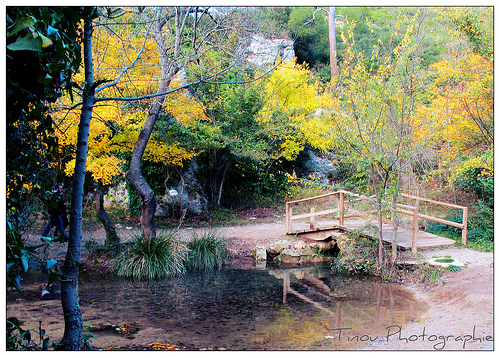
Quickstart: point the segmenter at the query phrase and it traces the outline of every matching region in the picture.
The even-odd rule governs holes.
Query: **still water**
[[[385,334],[390,325],[405,325],[418,319],[427,308],[426,303],[414,299],[412,294],[403,287],[374,279],[333,275],[327,266],[287,269],[238,269],[230,268],[206,272],[194,272],[172,278],[147,283],[113,280],[104,282],[82,281],[79,285],[79,292],[85,323],[91,325],[106,321],[110,324],[135,324],[140,327],[131,340],[110,331],[94,332],[93,346],[121,346],[149,338],[149,342],[169,343],[191,349],[264,350],[350,350],[360,348],[369,344],[369,340]]]

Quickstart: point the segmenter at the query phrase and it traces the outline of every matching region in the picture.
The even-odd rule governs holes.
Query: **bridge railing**
[[[401,194],[401,196],[406,197],[410,199],[414,199],[416,201],[415,206],[419,207],[419,202],[422,201],[444,206],[458,209],[462,210],[462,223],[459,223],[419,213],[417,218],[419,218],[439,223],[451,226],[462,229],[462,244],[465,245],[467,244],[467,231],[468,211],[468,207],[435,200],[429,199],[407,194]]]
[[[377,214],[377,210],[368,211],[348,210],[348,205],[358,201],[367,200],[374,203],[374,196],[369,197],[357,194],[344,190],[336,191],[312,197],[286,202],[286,228],[287,234],[293,234],[298,232],[292,230],[292,221],[296,220],[309,218],[309,230],[315,230],[315,217],[327,215],[333,215],[334,219],[337,219],[340,226],[344,225],[347,218],[359,217],[372,218]],[[466,207],[428,199],[411,195],[402,194],[403,197],[416,200],[415,206],[407,205],[399,203],[396,204],[396,212],[411,217],[411,223],[407,226],[412,232],[412,251],[416,253],[417,247],[418,219],[424,219],[463,229],[462,230],[462,244],[466,246],[467,240],[467,224],[468,208]],[[419,201],[424,201],[440,205],[461,209],[463,210],[463,223],[454,222],[431,216],[419,213]],[[336,195],[338,195],[337,207],[316,211],[316,207],[311,207],[309,213],[293,214],[293,206],[303,203],[311,203],[312,201]],[[393,225],[395,229],[398,224],[394,219],[389,219],[383,218],[383,222]],[[346,201],[346,195],[352,196],[350,200]]]

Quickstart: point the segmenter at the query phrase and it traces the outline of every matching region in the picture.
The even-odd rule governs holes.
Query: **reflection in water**
[[[195,272],[173,278],[147,283],[138,283],[123,281],[112,281],[100,284],[82,282],[79,289],[82,309],[87,316],[86,324],[107,319],[110,323],[131,322],[140,324],[142,333],[151,333],[151,342],[178,344],[194,348],[207,347],[234,350],[328,349],[339,350],[355,349],[366,345],[369,337],[383,336],[388,326],[396,324],[406,324],[419,317],[426,308],[426,304],[414,300],[411,293],[400,286],[371,279],[331,275],[329,268],[315,267],[267,270],[222,269],[217,271]],[[126,345],[133,341],[111,340],[96,333],[93,345],[119,344]]]

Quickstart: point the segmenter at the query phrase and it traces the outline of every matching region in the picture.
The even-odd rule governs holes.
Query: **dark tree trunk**
[[[65,324],[64,333],[60,346],[65,350],[80,350],[82,345],[82,333],[83,329],[82,314],[79,304],[78,291],[78,280],[79,270],[78,265],[81,259],[82,221],[82,212],[84,192],[84,186],[88,149],[89,131],[95,97],[95,91],[93,79],[92,48],[92,33],[93,29],[92,20],[84,22],[84,47],[85,85],[77,142],[76,160],[73,181],[70,220],[69,241],[61,279],[61,299]]]
[[[103,225],[106,233],[106,246],[114,250],[119,249],[120,243],[120,239],[117,234],[115,227],[112,221],[104,208],[104,196],[106,192],[106,187],[98,184],[95,190],[95,204],[97,216],[100,221]]]
[[[144,153],[148,142],[153,131],[154,127],[163,105],[166,95],[160,95],[155,98],[147,116],[138,138],[134,146],[131,158],[129,169],[125,175],[132,185],[137,190],[141,203],[141,213],[140,222],[144,239],[150,239],[156,236],[155,220],[156,202],[155,196],[153,191],[143,176],[141,166]],[[162,22],[157,19],[155,29],[155,39],[158,46],[161,71],[162,75],[160,81],[157,93],[163,93],[167,91],[171,80],[178,70],[175,64],[168,61],[167,51],[162,36]]]

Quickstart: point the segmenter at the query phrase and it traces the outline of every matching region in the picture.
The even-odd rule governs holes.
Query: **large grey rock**
[[[294,245],[294,249],[299,250],[303,250],[307,248],[307,244],[302,240],[297,241]]]
[[[327,182],[332,179],[336,178],[338,169],[337,168],[332,161],[325,157],[320,156],[311,150],[307,151],[308,158],[306,162],[305,160],[304,167],[310,172],[318,173],[322,182]]]
[[[276,256],[281,253],[284,249],[287,249],[291,247],[291,243],[289,241],[285,240],[280,240],[272,244],[268,247],[267,252],[270,256]]]
[[[259,261],[265,261],[267,260],[267,256],[266,247],[261,245],[259,245],[254,248],[252,253],[254,260]]]
[[[249,63],[259,66],[275,62],[277,53],[280,55],[282,60],[285,61],[292,59],[295,55],[293,45],[293,41],[283,38],[266,38],[260,34],[256,34],[252,39],[248,47],[247,46],[245,57]]]

